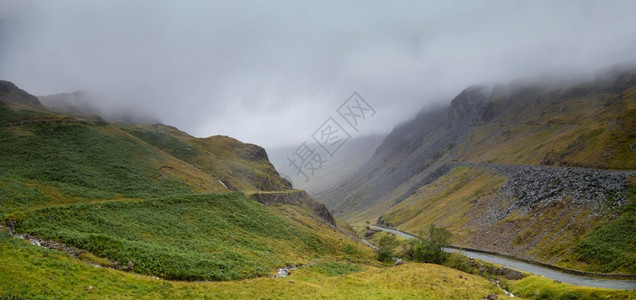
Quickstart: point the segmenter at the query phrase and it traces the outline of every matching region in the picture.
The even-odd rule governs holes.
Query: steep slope
[[[145,198],[197,192],[222,192],[232,190],[281,190],[289,187],[288,183],[278,175],[261,147],[242,143],[227,137],[213,137],[205,139],[197,139],[168,126],[158,125],[121,125],[106,123],[99,118],[72,116],[46,111],[34,97],[10,84],[3,84],[11,88],[0,95],[0,179],[3,185],[3,213],[12,208],[29,207],[37,204],[66,203],[119,198]]]
[[[185,163],[128,134],[117,126],[100,121],[87,120],[35,110],[21,109],[15,110],[0,104],[0,180],[3,186],[5,204],[2,208],[3,212],[10,208],[25,207],[41,204],[81,202],[99,199],[132,198],[140,198],[200,191],[228,191],[219,181],[191,165]]]
[[[107,123],[98,117],[79,114],[72,116],[48,110],[29,94],[8,83],[0,95],[0,207],[1,229],[16,237],[25,235],[41,244],[65,251],[89,263],[170,279],[191,280],[228,280],[266,276],[279,267],[318,261],[363,261],[372,258],[372,249],[336,227],[335,221],[327,209],[302,191],[290,190],[291,185],[276,172],[263,148],[222,136],[199,139],[166,125],[140,125]],[[264,205],[247,196],[258,192],[268,194],[282,193],[290,196],[288,201],[269,201]]]
[[[261,190],[270,191],[290,189],[291,185],[288,181],[280,177],[268,158],[267,154],[263,148],[257,145],[247,144],[226,136],[214,136],[202,139],[195,138],[173,127],[157,124],[153,125],[120,125],[123,130],[167,153],[192,165],[218,179],[230,190],[252,191]]]
[[[371,249],[344,235],[331,226],[315,216],[311,210],[293,205],[265,206],[238,193],[228,194],[213,194],[183,195],[134,201],[108,201],[51,207],[30,211],[9,223],[16,232],[60,242],[67,246],[81,249],[76,255],[90,262],[168,279],[191,280],[230,280],[267,276],[276,269],[284,266],[308,263],[318,260],[358,260],[371,258]]]
[[[450,106],[422,112],[413,120],[397,127],[378,148],[369,162],[341,186],[315,194],[316,198],[326,203],[335,213],[354,223],[381,221],[417,233],[433,223],[448,226],[455,232],[457,245],[505,253],[581,269],[604,271],[636,272],[633,264],[636,239],[630,236],[623,242],[629,245],[602,261],[585,255],[579,243],[625,216],[629,203],[635,201],[627,196],[633,185],[636,162],[636,71],[615,70],[601,75],[592,81],[570,85],[531,82],[518,82],[505,86],[467,88],[454,99]],[[524,165],[559,166],[564,168],[526,167]],[[631,231],[636,232],[635,224],[623,222]],[[601,268],[611,260],[613,267]],[[625,263],[613,263],[622,259]]]

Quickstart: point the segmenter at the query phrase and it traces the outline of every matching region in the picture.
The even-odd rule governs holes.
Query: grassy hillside
[[[607,272],[622,268],[636,274],[636,184],[632,183],[630,187],[630,204],[617,210],[618,217],[610,222],[607,222],[605,226],[598,226],[581,241],[576,245],[572,254],[568,258],[573,263],[583,263],[589,270],[597,272]]]
[[[18,209],[41,207],[49,205],[113,199],[161,197],[199,192],[226,192],[230,190],[254,191],[259,190],[281,190],[289,187],[288,183],[280,177],[268,160],[264,150],[258,146],[246,144],[227,137],[194,138],[172,127],[161,125],[120,125],[107,123],[98,118],[71,117],[66,115],[47,111],[42,107],[30,105],[11,98],[17,102],[0,101],[0,189],[1,214]]]
[[[87,263],[170,279],[189,280],[231,280],[271,275],[279,266],[324,261],[366,261],[374,257],[371,249],[323,221],[310,207],[276,204],[266,206],[244,196],[259,190],[280,190],[288,188],[289,184],[277,174],[261,147],[245,144],[228,137],[195,138],[172,127],[161,125],[123,125],[104,122],[98,117],[71,116],[49,111],[38,103],[18,97],[28,93],[14,91],[0,95],[0,215],[4,226],[14,227],[17,233],[30,235],[78,248],[79,258]],[[242,191],[229,194],[230,189]]]
[[[194,166],[206,173],[220,180],[232,190],[252,191],[257,190],[281,190],[291,188],[290,184],[285,180],[279,177],[277,172],[269,161],[264,149],[255,145],[242,143],[232,138],[224,136],[214,136],[202,139],[195,138],[170,126],[160,125],[128,125],[122,127],[125,131],[165,152]]]
[[[218,181],[201,171],[172,157],[128,134],[115,125],[67,117],[62,115],[30,110],[20,110],[14,111],[0,104],[0,161],[0,186],[3,187],[0,196],[3,203],[0,213],[5,213],[12,210],[41,206],[106,199],[158,197],[200,191],[228,191]]]
[[[338,232],[312,218],[308,211],[295,211],[288,206],[285,211],[266,207],[238,193],[228,194],[186,195],[136,201],[114,201],[78,204],[46,208],[29,212],[17,220],[15,228],[17,232],[60,241],[64,244],[86,250],[95,255],[110,260],[111,264],[125,266],[130,260],[134,265],[131,271],[169,279],[192,280],[229,280],[269,275],[277,267],[306,263],[316,259],[359,260],[368,256],[369,252],[350,239],[337,240]],[[356,254],[352,257],[345,249]]]
[[[482,299],[491,294],[497,294],[498,299],[509,299],[502,292],[486,279],[442,266],[430,264],[408,263],[398,267],[386,267],[338,262],[327,262],[296,270],[288,278],[265,278],[220,282],[185,282],[164,280],[106,268],[97,268],[55,251],[32,245],[26,241],[8,237],[5,232],[0,232],[0,264],[6,266],[0,279],[0,297],[14,296],[34,299],[47,298],[71,298],[76,297],[93,299],[98,298],[140,299],[193,298],[225,298],[314,299],[318,298],[347,299]],[[517,296],[538,299],[554,298],[595,299],[634,299],[634,291],[623,291],[576,287],[534,275],[518,281],[508,280],[503,284]]]
[[[54,251],[31,245],[25,241],[7,237],[5,233],[0,232],[0,264],[7,267],[0,279],[0,297],[10,295],[32,298],[66,298],[70,297],[97,298],[113,297],[126,299],[135,298],[153,299],[164,298],[250,298],[261,297],[277,299],[284,298],[311,298],[350,299],[354,298],[377,299],[395,298],[418,299],[480,299],[491,293],[503,293],[485,279],[441,266],[425,264],[408,264],[394,268],[389,268],[347,263],[322,263],[293,271],[289,278],[263,278],[226,282],[184,282],[161,280],[110,269],[96,268]],[[459,274],[468,279],[459,279]]]
[[[0,188],[1,214],[17,209],[40,207],[50,204],[59,204],[111,199],[160,197],[198,192],[226,192],[230,190],[281,190],[289,187],[287,182],[281,178],[269,162],[263,149],[254,145],[245,144],[227,137],[194,138],[171,127],[160,125],[120,125],[107,123],[97,118],[72,117],[47,111],[42,106],[32,106],[24,103],[0,101]]]

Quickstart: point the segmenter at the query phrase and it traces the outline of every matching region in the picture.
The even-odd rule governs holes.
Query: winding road
[[[442,248],[446,252],[459,252],[469,257],[515,269],[539,275],[562,282],[576,285],[611,289],[636,290],[636,281],[632,280],[601,279],[576,275],[566,273],[557,271],[544,267],[500,256],[464,250],[460,250],[451,248]],[[407,239],[417,238],[410,234],[396,230],[372,225],[371,228],[386,231],[403,237]]]

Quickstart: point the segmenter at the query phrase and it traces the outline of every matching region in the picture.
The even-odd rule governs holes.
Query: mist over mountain
[[[318,166],[316,172],[305,173],[303,169],[299,170],[290,163],[290,159],[295,159],[295,153],[301,145],[290,147],[268,149],[269,158],[280,174],[291,181],[295,187],[306,190],[310,193],[315,193],[320,192],[340,184],[345,180],[356,172],[362,165],[368,161],[375,150],[382,142],[386,136],[380,135],[372,135],[353,138],[348,141],[331,157],[325,155],[324,162]],[[318,145],[310,142],[309,146],[314,149],[320,149]]]
[[[455,245],[510,255],[562,266],[611,271],[620,269],[633,274],[636,253],[624,245],[636,242],[636,237],[630,234],[594,249],[601,252],[613,247],[619,247],[623,258],[603,259],[582,250],[595,242],[593,229],[610,234],[611,230],[633,231],[634,227],[630,222],[636,170],[636,68],[623,65],[599,71],[593,80],[581,82],[567,80],[517,80],[507,85],[467,87],[452,100],[450,106],[422,110],[415,119],[397,126],[376,149],[371,158],[348,178],[314,194],[339,216],[353,223],[371,222],[412,232],[424,232],[430,224],[445,226],[456,232]]]
[[[0,0],[0,299],[510,299],[636,299],[636,1],[539,0],[535,1],[311,1]]]
[[[111,108],[98,107],[100,101],[95,97],[86,92],[78,91],[71,93],[63,93],[38,97],[41,103],[52,110],[63,113],[85,115],[97,115],[111,122],[124,123],[150,124],[161,123],[158,119],[140,111],[132,110],[124,106],[120,107],[109,107]]]
[[[636,10],[634,1],[595,2],[591,1],[543,1],[528,3],[446,1],[442,3],[426,1],[393,5],[382,1],[367,2],[363,5],[334,1],[318,4],[277,1],[272,3],[214,2],[197,1],[156,3],[152,1],[65,2],[5,0],[0,5],[0,77],[13,82],[37,95],[49,95],[80,90],[95,96],[93,105],[104,111],[129,112],[177,126],[199,137],[222,134],[270,148],[297,145],[354,92],[360,93],[379,113],[362,128],[362,135],[387,133],[398,122],[413,118],[420,109],[449,101],[460,90],[474,84],[504,83],[514,79],[528,77],[577,78],[613,64],[634,61],[633,50],[636,46],[636,25],[631,12]]]

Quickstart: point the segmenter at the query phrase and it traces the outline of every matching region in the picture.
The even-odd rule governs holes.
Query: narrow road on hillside
[[[539,275],[566,283],[583,286],[603,288],[629,290],[636,290],[636,281],[632,280],[601,279],[576,275],[566,273],[557,271],[544,267],[500,256],[450,248],[442,248],[446,252],[459,252],[469,257],[501,265],[507,267]],[[407,233],[392,229],[372,225],[371,228],[386,231],[403,237],[407,239],[416,238],[415,236]]]

